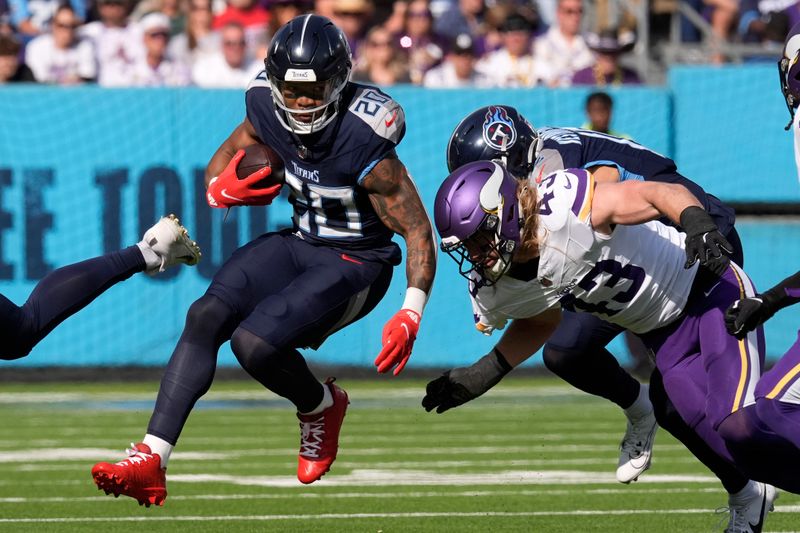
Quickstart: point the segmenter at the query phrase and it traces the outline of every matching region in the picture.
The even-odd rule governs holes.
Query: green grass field
[[[609,403],[581,393],[557,381],[539,378],[508,379],[483,398],[443,415],[427,414],[419,405],[424,382],[377,378],[369,381],[338,380],[352,398],[343,429],[339,456],[331,472],[313,486],[301,486],[295,477],[299,432],[291,406],[249,382],[219,382],[198,404],[170,461],[168,479],[169,496],[164,507],[141,508],[133,499],[105,496],[94,487],[88,471],[97,460],[121,460],[125,446],[143,436],[157,388],[157,383],[0,385],[0,532],[162,531],[431,532],[533,531],[538,532],[720,532],[727,523],[727,515],[715,513],[728,499],[708,471],[664,431],[658,433],[653,466],[637,483],[625,487],[614,480],[618,442],[624,430],[624,414]],[[783,492],[763,531],[800,531],[800,497]]]

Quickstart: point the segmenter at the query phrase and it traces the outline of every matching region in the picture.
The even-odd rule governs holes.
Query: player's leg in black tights
[[[713,473],[717,476],[728,493],[734,494],[743,489],[748,482],[748,478],[733,465],[721,457],[709,447],[707,443],[690,427],[682,419],[665,391],[661,374],[659,370],[655,368],[650,379],[649,394],[656,418],[660,426],[666,430],[682,443],[685,447]]]
[[[544,347],[543,360],[548,369],[573,386],[587,393],[605,398],[615,403],[624,409],[630,407],[638,397],[640,385],[630,374],[621,367],[616,359],[605,347],[623,329],[587,313],[579,313],[564,311],[561,322]]]
[[[242,367],[255,379],[272,392],[291,401],[300,413],[313,411],[323,399],[323,387],[309,369],[303,356],[294,348],[277,348],[243,328],[237,328],[232,339],[232,349]]]
[[[158,437],[174,445],[177,441],[188,416],[197,400],[208,391],[214,378],[219,347],[230,338],[237,324],[238,318],[228,305],[215,296],[207,294],[192,304],[188,312],[185,327],[163,375],[154,411],[149,422],[147,433]]]
[[[127,248],[57,269],[45,276],[36,286],[25,303],[21,307],[0,295],[0,334],[4,340],[3,346],[0,352],[0,359],[11,360],[26,356],[32,348],[64,320],[82,309],[111,286],[145,269],[145,261],[140,250],[136,245]]]

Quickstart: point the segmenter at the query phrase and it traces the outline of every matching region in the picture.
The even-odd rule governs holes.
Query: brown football
[[[237,176],[239,180],[244,179],[253,173],[265,167],[270,167],[272,170],[271,174],[256,184],[254,188],[263,188],[271,186],[284,181],[284,165],[283,161],[276,151],[264,144],[254,144],[244,148],[245,154],[237,166]]]

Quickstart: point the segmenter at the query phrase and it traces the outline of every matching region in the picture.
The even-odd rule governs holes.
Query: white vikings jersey
[[[667,325],[680,315],[686,303],[698,266],[685,270],[684,234],[674,228],[656,221],[630,226],[617,225],[610,236],[593,231],[590,219],[594,182],[591,174],[583,170],[566,171],[560,170],[542,179],[538,187],[540,202],[539,224],[540,254],[537,277],[527,282],[505,275],[494,285],[473,291],[473,305],[477,328],[485,333],[504,327],[508,319],[533,317],[560,304],[566,309],[591,313],[636,333],[642,333]]]

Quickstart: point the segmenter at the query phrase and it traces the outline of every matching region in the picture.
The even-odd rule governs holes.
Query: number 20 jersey
[[[478,329],[486,333],[503,327],[508,319],[532,317],[558,305],[571,310],[588,312],[639,334],[667,325],[680,315],[687,301],[697,268],[685,269],[684,233],[657,221],[632,226],[616,225],[610,235],[598,233],[592,228],[590,220],[594,181],[589,171],[572,169],[554,172],[540,181],[538,188],[540,201],[539,234],[541,245],[537,277],[527,282],[505,275],[493,286],[480,288],[472,299]]]
[[[289,199],[293,207],[293,222],[295,231],[308,242],[340,249],[356,257],[396,264],[400,261],[399,247],[391,240],[393,235],[376,214],[362,185],[363,179],[382,159],[393,151],[405,134],[405,117],[401,106],[378,88],[352,83],[345,88],[337,118],[318,133],[302,136],[303,147],[298,143],[297,138],[284,127],[275,110],[271,90],[263,71],[250,84],[246,93],[246,113],[260,139],[278,152],[284,162],[286,184],[289,188]]]

